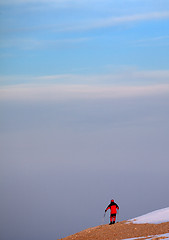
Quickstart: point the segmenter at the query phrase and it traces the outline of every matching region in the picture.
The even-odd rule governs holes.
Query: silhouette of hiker
[[[106,209],[105,210],[105,214],[109,208],[110,210],[110,225],[115,223],[117,211],[117,208],[119,211],[119,206],[115,203],[113,199],[112,199],[110,203]],[[112,221],[113,219],[113,223]]]

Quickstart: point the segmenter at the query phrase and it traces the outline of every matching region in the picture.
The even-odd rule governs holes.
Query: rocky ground
[[[135,224],[124,221],[120,222],[113,225],[102,225],[84,230],[80,232],[70,236],[61,239],[64,240],[117,240],[131,238],[135,238],[144,237],[140,239],[142,240],[147,239],[150,235],[153,240],[165,239],[164,238],[166,237],[159,237],[155,235],[169,233],[169,222],[167,222],[159,224]]]

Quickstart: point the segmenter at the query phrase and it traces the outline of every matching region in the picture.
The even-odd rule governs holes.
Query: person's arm
[[[110,203],[107,208],[106,207],[105,212],[110,208]]]
[[[116,205],[116,207],[119,211],[119,206],[115,203]]]

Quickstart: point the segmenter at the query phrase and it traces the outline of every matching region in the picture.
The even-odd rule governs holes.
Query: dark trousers
[[[111,221],[115,222],[116,218],[116,213],[114,214],[110,214],[110,222],[113,222]]]

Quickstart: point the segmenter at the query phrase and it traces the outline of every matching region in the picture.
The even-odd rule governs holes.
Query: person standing
[[[119,206],[115,203],[113,199],[112,199],[110,203],[106,209],[105,210],[105,214],[109,208],[110,210],[110,225],[115,223],[116,219],[117,209],[119,210]]]

